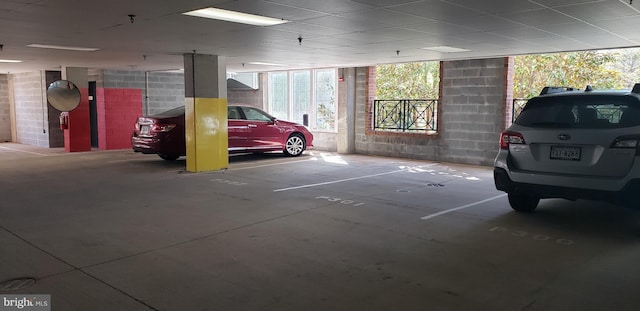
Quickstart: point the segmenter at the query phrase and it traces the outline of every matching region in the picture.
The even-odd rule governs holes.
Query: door
[[[96,81],[90,81],[88,90],[89,94],[90,121],[91,143],[91,148],[99,148],[98,137],[98,126],[96,93]]]
[[[239,151],[246,150],[248,143],[248,137],[249,129],[246,120],[242,117],[242,113],[237,106],[228,106],[228,145],[229,151]]]
[[[263,149],[268,150],[277,149],[281,149],[283,145],[281,130],[277,127],[275,119],[258,109],[250,107],[241,107],[247,120],[247,124],[249,131],[248,143],[252,149]]]

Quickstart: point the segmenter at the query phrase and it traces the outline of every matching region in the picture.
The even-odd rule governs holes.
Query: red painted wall
[[[88,95],[88,88],[80,88],[81,96],[80,104],[77,108],[69,112],[69,122],[68,129],[64,130],[64,142],[66,152],[74,152],[91,151],[90,123],[90,119]]]
[[[140,115],[142,115],[142,89],[97,88],[96,93],[96,101],[98,120],[98,141],[99,149],[103,150],[122,149],[127,149],[131,148],[131,137],[135,123]]]

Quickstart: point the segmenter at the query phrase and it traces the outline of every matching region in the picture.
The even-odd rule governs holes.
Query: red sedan
[[[313,136],[305,126],[296,123],[280,120],[257,108],[245,106],[228,106],[228,136],[229,140],[228,149],[229,153],[235,153],[281,151],[288,156],[300,156],[305,149],[311,149],[313,145]],[[157,154],[164,160],[175,160],[181,156],[186,155],[185,130],[185,107],[180,107],[147,117],[138,117],[132,137],[132,147],[134,151],[149,154]]]

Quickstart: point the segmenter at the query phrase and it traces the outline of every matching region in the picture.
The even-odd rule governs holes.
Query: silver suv
[[[513,125],[501,134],[499,151],[494,164],[494,180],[496,189],[507,192],[510,205],[515,211],[530,212],[536,208],[540,199],[553,198],[598,200],[631,206],[640,205],[637,200],[640,196],[640,82],[630,91],[595,91],[589,86],[583,92],[568,88],[545,88],[540,95],[529,100]]]

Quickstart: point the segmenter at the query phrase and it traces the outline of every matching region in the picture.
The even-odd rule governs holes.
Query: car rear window
[[[544,97],[535,97],[528,101],[515,123],[519,125],[530,127],[569,128],[597,128],[601,129],[640,126],[640,104],[635,97],[623,95],[582,95],[567,95]]]
[[[158,118],[164,118],[175,117],[180,116],[185,114],[185,106],[181,106],[176,108],[152,115],[151,117]]]

